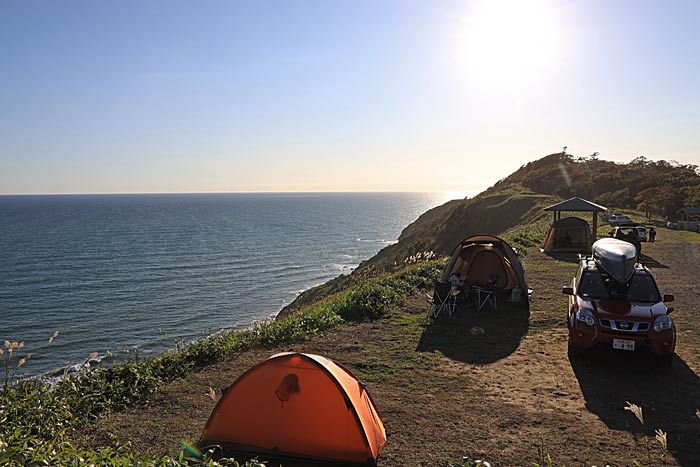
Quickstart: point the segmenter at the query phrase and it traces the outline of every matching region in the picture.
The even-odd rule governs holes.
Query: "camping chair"
[[[450,316],[453,314],[459,294],[454,291],[450,282],[442,282],[438,281],[435,286],[433,297],[431,301],[432,305],[428,317],[435,319],[443,312],[446,312]]]
[[[480,311],[486,304],[490,304],[494,310],[497,310],[496,286],[499,280],[499,277],[497,273],[490,273],[485,287],[474,286],[477,311]]]
[[[490,304],[493,309],[497,311],[497,304],[496,293],[494,289],[489,289],[476,286],[472,288],[475,290],[475,298],[477,311],[480,311],[486,304]]]

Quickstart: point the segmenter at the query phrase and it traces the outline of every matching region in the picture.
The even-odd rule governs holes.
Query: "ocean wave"
[[[332,263],[328,265],[330,266],[329,267],[335,270],[339,270],[345,272],[349,272],[355,269],[357,265],[357,263]]]
[[[49,371],[42,375],[38,376],[39,380],[51,386],[53,386],[67,377],[84,373],[92,368],[96,368],[105,364],[119,361],[110,352],[102,355],[98,355],[93,358],[82,363],[70,363],[62,367],[59,367]],[[24,378],[27,380],[32,378]]]
[[[356,242],[372,243],[389,244],[393,244],[398,243],[398,240],[377,239],[370,239],[356,238]]]

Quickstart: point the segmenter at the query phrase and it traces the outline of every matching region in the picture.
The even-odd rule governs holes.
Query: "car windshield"
[[[635,272],[629,282],[625,284],[617,282],[611,278],[607,274],[596,271],[585,271],[582,276],[578,288],[578,295],[585,298],[617,300],[625,300],[634,302],[653,303],[661,301],[658,290],[652,276],[643,272]]]

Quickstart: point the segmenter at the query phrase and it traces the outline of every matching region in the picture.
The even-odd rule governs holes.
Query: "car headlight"
[[[590,326],[593,326],[595,323],[595,318],[592,311],[588,309],[584,308],[580,308],[576,314],[576,319],[585,323]]]
[[[653,327],[654,331],[659,332],[673,328],[672,327],[672,323],[671,318],[667,315],[662,315],[657,318],[654,323]]]

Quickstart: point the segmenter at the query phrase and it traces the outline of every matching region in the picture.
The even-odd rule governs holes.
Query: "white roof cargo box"
[[[612,238],[605,238],[595,242],[592,246],[592,254],[597,266],[606,272],[615,280],[621,283],[627,283],[632,276],[637,260],[637,255],[635,246],[630,243],[620,240]]]

